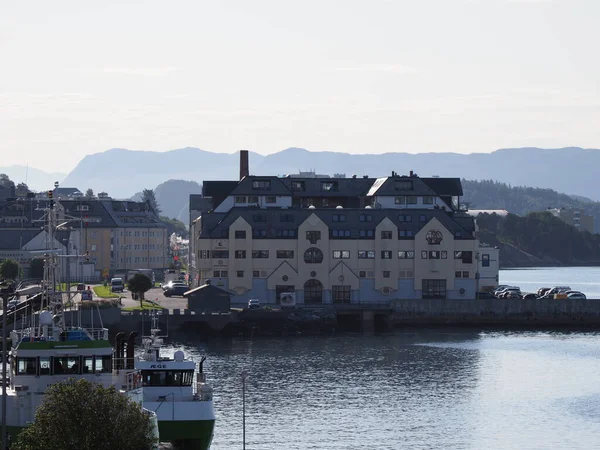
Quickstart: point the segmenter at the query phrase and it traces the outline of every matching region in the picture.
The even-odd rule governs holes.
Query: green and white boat
[[[161,442],[171,442],[179,449],[192,449],[205,450],[209,448],[213,437],[215,418],[213,407],[213,389],[206,382],[203,366],[204,358],[199,362],[199,372],[196,371],[196,362],[190,359],[186,359],[183,351],[176,351],[172,358],[161,356],[160,352],[163,342],[158,325],[158,316],[153,313],[150,335],[143,337],[143,354],[135,363],[135,368],[141,372],[143,385],[143,407],[157,414]]]
[[[108,387],[112,386],[142,406],[143,392],[141,373],[134,368],[134,341],[136,333],[131,334],[128,341],[114,350],[109,338],[109,330],[100,323],[98,327],[82,327],[78,310],[73,310],[69,317],[80,323],[66,323],[64,297],[71,296],[72,292],[58,292],[56,283],[57,257],[50,247],[44,257],[45,272],[39,312],[29,311],[2,312],[13,317],[13,328],[10,332],[11,347],[7,360],[8,369],[6,379],[2,380],[6,389],[6,422],[9,439],[14,440],[17,434],[34,421],[36,411],[44,399],[44,394],[50,385],[70,379],[83,379]],[[46,224],[50,234],[50,242],[54,242],[52,235],[55,229],[55,214],[51,203],[46,215]],[[158,438],[158,425],[156,415],[152,410],[145,410],[154,423],[154,437]]]

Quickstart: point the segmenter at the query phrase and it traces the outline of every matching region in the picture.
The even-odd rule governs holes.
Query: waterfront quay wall
[[[600,325],[600,300],[590,299],[585,300],[565,299],[492,299],[397,299],[391,301],[392,310],[390,321],[392,326],[399,326],[409,324],[506,325],[574,325]]]

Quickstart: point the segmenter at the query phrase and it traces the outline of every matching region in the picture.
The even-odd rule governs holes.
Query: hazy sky
[[[314,151],[338,151],[354,153],[412,152],[489,152],[498,148],[527,146],[554,147],[569,146],[600,147],[600,0],[352,0],[126,1],[5,1],[0,8],[0,165],[25,164],[47,170],[70,171],[84,155],[116,147],[160,151],[190,146],[229,154],[243,147],[266,155],[294,145]]]

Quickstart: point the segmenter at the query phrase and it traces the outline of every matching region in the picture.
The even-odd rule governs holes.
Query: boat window
[[[49,375],[50,373],[50,358],[48,357],[40,357],[39,360],[39,374],[42,375]]]
[[[36,365],[37,363],[36,358],[17,358],[17,375],[36,375]]]
[[[79,374],[81,371],[80,357],[53,357],[53,374]]]
[[[83,373],[94,373],[94,363],[93,356],[87,356],[83,357]]]
[[[192,384],[194,371],[192,370],[181,371],[171,370],[154,371],[148,370],[142,371],[143,385],[146,386],[191,386]]]
[[[95,369],[96,373],[111,373],[112,371],[112,359],[111,355],[104,355],[102,356],[96,356],[95,359]]]

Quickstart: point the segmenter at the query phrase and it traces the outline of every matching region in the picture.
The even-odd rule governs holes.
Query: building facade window
[[[381,259],[392,259],[392,251],[386,250],[382,250],[381,253]]]
[[[412,222],[412,215],[408,215],[404,214],[398,216],[398,221],[401,222]]]
[[[91,247],[91,251],[95,251],[93,252],[97,251],[97,246],[96,244],[92,244]]]
[[[270,190],[271,188],[271,181],[269,180],[253,180],[252,183],[252,189],[255,190]]]
[[[334,229],[330,230],[330,237],[333,238],[350,238],[351,236],[351,230],[347,229]]]
[[[235,253],[235,259],[246,259],[246,250],[236,250]]]
[[[362,222],[372,222],[372,215],[370,214],[362,214],[360,215],[359,216],[359,221]]]
[[[321,238],[321,231],[316,230],[318,231],[306,231],[306,238],[311,244],[315,245]]]
[[[383,271],[383,278],[390,278],[390,271]]]
[[[323,287],[321,281],[314,279],[308,279],[304,285],[304,304],[322,304],[322,299]]]
[[[332,300],[334,304],[347,304],[351,303],[351,287],[344,285],[332,285]]]
[[[482,254],[482,267],[489,267],[490,265],[490,255],[488,254]]]
[[[277,258],[280,259],[289,259],[294,258],[294,251],[292,250],[277,250],[276,255]]]
[[[463,271],[462,273],[462,277],[465,278],[469,278],[469,271]]]
[[[428,252],[426,251],[422,251],[421,254],[421,258],[423,259],[427,259],[428,257]]]
[[[417,197],[415,196],[407,196],[407,204],[412,205],[417,204]]]
[[[413,236],[413,231],[411,230],[398,230],[398,237],[399,239],[404,238],[412,238]]]
[[[422,214],[419,217],[419,221],[421,222],[425,222],[426,220],[426,216]]]
[[[374,259],[375,257],[375,251],[360,251],[359,249],[358,254],[358,258],[361,259]]]
[[[228,271],[226,270],[214,270],[213,273],[213,277],[216,278],[227,278],[228,276]]]
[[[392,231],[381,231],[381,239],[392,239]]]
[[[291,189],[294,191],[304,191],[304,181],[292,181],[291,184]]]
[[[455,251],[454,254],[454,258],[456,259],[460,259],[463,263],[468,264],[472,263],[472,251]]]
[[[261,213],[257,213],[252,215],[252,220],[255,222],[260,223],[267,222],[267,218],[266,214]]]
[[[229,251],[227,250],[213,250],[212,255],[214,259],[228,259],[229,257]]]
[[[276,197],[274,196],[266,196],[266,203],[269,204],[275,204],[276,202]]]
[[[432,196],[424,196],[423,199],[423,204],[425,204],[429,205],[434,203],[434,197]]]
[[[395,204],[400,205],[405,205],[406,203],[406,196],[398,196],[396,197],[395,198]]]
[[[244,196],[236,196],[235,199],[235,203],[238,204],[242,204],[246,203],[246,197]]]
[[[247,203],[253,204],[257,204],[258,202],[258,196],[248,196],[247,199]]]
[[[422,299],[442,299],[446,298],[447,293],[446,288],[446,279],[422,279]]]
[[[255,278],[259,278],[260,276],[260,271],[256,270],[254,270],[253,273],[253,277]]]
[[[374,236],[374,230],[372,229],[361,229],[359,232],[359,236],[362,238],[373,238]]]
[[[252,232],[253,238],[266,238],[267,236],[267,230],[265,229],[252,229]]]
[[[428,257],[430,258],[428,259],[440,259],[440,251],[429,251]]]
[[[414,259],[414,251],[399,251],[398,254],[398,258],[401,259]]]
[[[346,220],[346,215],[344,214],[333,214],[332,218],[333,222],[345,222]]]
[[[359,278],[366,278],[366,271],[359,271]]]
[[[235,230],[235,238],[238,239],[246,239],[246,230]]]
[[[306,250],[304,254],[304,262],[308,264],[315,264],[322,263],[323,259],[323,254],[321,250],[315,247],[311,247]]]
[[[236,276],[239,278],[243,278],[244,276],[244,272],[243,270],[240,270],[236,271]]]
[[[253,250],[252,253],[252,258],[255,259],[265,259],[269,258],[269,250]]]
[[[297,234],[295,229],[277,229],[276,232],[276,237],[290,237],[295,238]]]
[[[333,253],[333,259],[350,259],[350,251],[348,250],[334,250]]]

